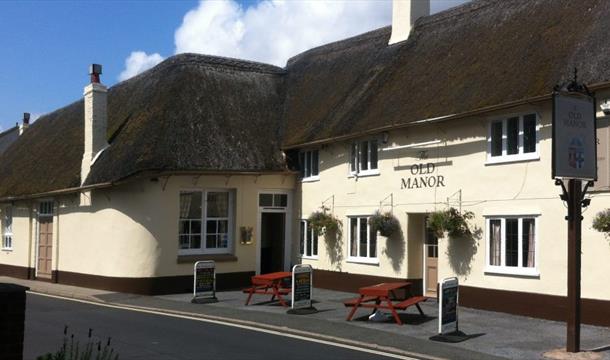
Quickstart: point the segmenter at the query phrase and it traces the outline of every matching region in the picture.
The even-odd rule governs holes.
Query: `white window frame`
[[[359,177],[379,175],[380,174],[379,167],[379,141],[374,138],[370,139],[366,139],[352,142],[349,145],[349,159],[348,163],[349,167],[349,176],[352,177],[354,176]],[[364,141],[368,143],[367,148],[367,170],[361,170],[361,145]],[[377,153],[377,161],[375,169],[371,169],[371,143],[376,141]],[[355,170],[352,169],[353,162],[351,161],[355,161]],[[354,156],[354,148],[356,153]]]
[[[535,160],[540,160],[540,153],[539,155],[540,148],[539,144],[540,136],[540,118],[536,112],[522,112],[524,113],[506,115],[490,119],[488,126],[487,145],[487,157],[486,164],[494,164],[511,162]],[[535,128],[535,152],[524,153],[524,117],[528,115],[534,115],[536,123]],[[518,146],[519,151],[515,154],[507,154],[508,149],[508,140],[507,131],[508,119],[517,117],[519,119]],[[502,122],[502,154],[500,155],[492,156],[492,133],[493,123]]]
[[[13,206],[7,206],[2,209],[2,250],[8,251],[12,251],[13,247],[13,241],[14,237],[13,228]]]
[[[299,249],[300,255],[302,259],[312,259],[317,260],[319,255],[319,247],[320,243],[319,239],[319,235],[315,233],[314,229],[310,229],[308,225],[308,221],[305,219],[301,219],[299,225],[304,227],[303,228],[302,232],[299,228],[300,236],[300,241],[302,239],[304,250],[302,253],[300,250],[300,242],[299,244]],[[317,252],[314,253],[314,249],[316,249],[313,245],[314,237],[316,240],[318,245],[317,248]],[[308,232],[311,233],[312,240],[311,243],[308,243]],[[311,247],[311,255],[306,255],[307,251],[306,252],[307,247]]]
[[[522,215],[495,215],[485,216],[485,229],[486,256],[485,265],[485,273],[539,277],[539,244],[540,240],[539,231],[539,214],[526,214]],[[506,219],[518,219],[518,266],[506,266]],[[534,252],[534,267],[526,267],[522,266],[523,260],[523,241],[522,237],[523,231],[523,219],[534,219],[534,237],[535,241]],[[501,253],[500,257],[501,265],[490,265],[491,235],[490,220],[500,220],[501,224],[501,241],[500,243]]]
[[[348,237],[347,252],[348,256],[347,258],[347,262],[368,264],[379,265],[379,238],[377,237],[375,252],[376,256],[374,257],[370,257],[370,245],[371,223],[370,221],[371,215],[351,215],[347,217],[347,227]],[[360,236],[361,221],[359,220],[362,218],[367,218],[367,256],[365,257],[360,256],[360,239],[359,237],[357,243],[358,248],[356,252],[357,256],[351,256],[351,245],[352,241],[351,226],[351,219],[358,219],[357,224],[357,228],[356,235]]]
[[[308,182],[319,181],[320,177],[319,178],[320,168],[320,153],[319,149],[308,149],[306,150],[302,150],[299,154],[299,166],[301,167],[302,177],[301,182]],[[318,173],[313,175],[311,166],[309,166],[313,164],[313,155],[316,151],[318,160]],[[307,157],[308,153],[311,157],[311,163],[307,162]]]
[[[202,210],[201,219],[181,219],[178,213],[178,232],[177,236],[178,244],[178,255],[185,255],[210,254],[232,254],[234,246],[234,241],[235,237],[234,232],[234,226],[235,216],[234,211],[235,193],[233,189],[216,189],[210,188],[212,189],[184,189],[180,190],[179,194],[184,193],[201,192]],[[180,249],[180,221],[184,220],[194,221],[201,220],[200,247],[198,248]],[[207,220],[226,220],[228,221],[227,236],[227,248],[207,248]],[[208,211],[207,200],[208,193],[213,193],[216,192],[223,192],[228,193],[229,197],[228,212],[228,217],[220,217],[208,218],[207,215]],[[180,197],[178,195],[178,201],[180,201]]]

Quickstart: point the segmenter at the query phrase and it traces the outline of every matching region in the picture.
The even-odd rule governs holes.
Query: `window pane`
[[[319,174],[319,154],[318,150],[314,150],[312,153],[312,165],[311,176],[318,176]]]
[[[185,219],[201,219],[201,213],[202,197],[201,192],[184,192],[180,194],[180,218]]]
[[[212,235],[208,234],[206,237],[206,248],[216,248],[217,246],[217,235]]]
[[[307,230],[307,225],[306,221],[302,220],[300,222],[300,252],[299,252],[302,256],[305,252],[304,253],[305,246],[305,233],[308,229]]]
[[[207,217],[228,217],[229,192],[208,192],[207,197]]]
[[[379,167],[377,166],[378,160],[378,156],[377,141],[373,139],[370,143],[370,168],[372,169],[376,169]]]
[[[312,248],[313,248],[312,252],[313,256],[317,256],[318,254],[318,234],[312,230],[311,229],[313,236],[313,243]]]
[[[200,234],[201,232],[201,221],[197,220],[193,220],[191,221],[190,222],[190,234]]]
[[[180,235],[179,238],[179,245],[180,249],[189,249],[190,247],[189,236],[187,235]]]
[[[495,122],[492,124],[491,139],[491,156],[502,156],[502,122]]]
[[[359,251],[360,257],[367,257],[367,237],[368,239],[367,233],[368,229],[367,224],[367,218],[360,218],[360,227],[359,231],[360,239],[360,247]]]
[[[369,250],[369,255],[371,258],[375,258],[376,256],[376,249],[377,231],[374,230],[372,226],[370,230]]]
[[[226,234],[220,234],[219,236],[218,234],[219,243],[219,247],[222,248],[228,248],[228,235]]]
[[[506,244],[505,248],[506,254],[506,266],[514,267],[518,266],[518,236],[519,238],[518,229],[518,219],[506,219]]]
[[[501,220],[497,219],[489,220],[489,243],[490,249],[489,253],[490,255],[489,264],[493,266],[501,266]]]
[[[305,177],[305,154],[304,152],[300,152],[299,155],[299,166],[300,174],[301,178]]]
[[[356,172],[357,170],[357,145],[356,143],[352,143],[351,152],[350,167],[350,171],[352,172]]]
[[[535,267],[535,223],[534,219],[523,219],[522,224],[522,242],[523,240],[522,249],[523,252],[522,257],[523,261],[522,266],[525,267]]]
[[[305,165],[305,177],[309,177],[311,176],[312,162],[312,153],[311,151],[307,151],[305,154],[306,158]]]
[[[191,244],[191,248],[193,249],[197,249],[201,247],[201,235],[191,235],[190,238]]]
[[[523,140],[524,144],[524,153],[530,153],[536,151],[536,114],[529,114],[524,116],[523,126],[524,136]]]
[[[218,233],[221,234],[227,234],[228,232],[228,220],[219,220],[218,223]]]
[[[519,117],[508,118],[507,125],[507,154],[517,154],[519,151],[518,145],[519,131]]]
[[[306,255],[308,256],[312,256],[312,238],[313,232],[310,230],[308,230],[307,233],[307,238]]]
[[[259,206],[264,207],[269,207],[273,206],[273,194],[260,194],[259,197]]]
[[[214,234],[218,232],[217,229],[217,221],[215,220],[207,220],[206,223],[206,233],[210,234]]]
[[[359,155],[360,157],[360,171],[369,169],[368,163],[369,159],[368,154],[368,143],[369,142],[365,141],[360,143]]]
[[[350,218],[350,256],[356,257],[358,254],[357,250],[358,242],[357,221],[359,220],[356,218]]]
[[[273,197],[273,206],[276,207],[286,207],[287,205],[287,195],[285,194],[274,194]]]

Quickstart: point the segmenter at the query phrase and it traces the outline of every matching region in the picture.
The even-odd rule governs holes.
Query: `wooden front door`
[[[38,252],[37,275],[38,277],[51,278],[52,266],[52,250],[53,228],[53,217],[49,216],[47,217],[39,217],[39,233]]]
[[[425,258],[425,296],[436,297],[437,295],[438,269],[438,239],[431,230],[426,229]]]

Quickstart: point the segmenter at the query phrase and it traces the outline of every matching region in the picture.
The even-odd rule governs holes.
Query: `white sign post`
[[[291,309],[287,312],[290,314],[295,314],[300,315],[316,313],[318,311],[312,306],[313,290],[313,268],[309,265],[300,264],[293,266],[292,272],[292,284],[291,305]]]
[[[215,267],[215,263],[212,259],[207,261],[199,261],[194,264],[193,298],[192,303],[212,303],[218,301],[215,295],[216,288]]]

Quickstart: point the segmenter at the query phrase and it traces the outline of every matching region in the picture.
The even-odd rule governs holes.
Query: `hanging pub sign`
[[[211,259],[206,261],[199,261],[194,264],[194,273],[193,296],[192,303],[206,303],[217,302],[215,294],[216,287],[215,268],[215,262]]]
[[[596,129],[595,102],[594,97],[579,93],[556,92],[553,96],[552,141],[552,179],[560,178],[590,180],[597,180]]]
[[[458,287],[459,283],[457,277],[443,279],[439,287],[439,300],[438,304],[439,308],[438,312],[439,314],[439,324],[438,331],[440,335],[445,335],[459,332],[458,331]]]
[[[288,314],[304,315],[316,313],[318,312],[316,308],[312,306],[313,302],[312,300],[313,296],[313,268],[309,265],[299,264],[292,267],[292,282],[291,309],[288,310]]]

